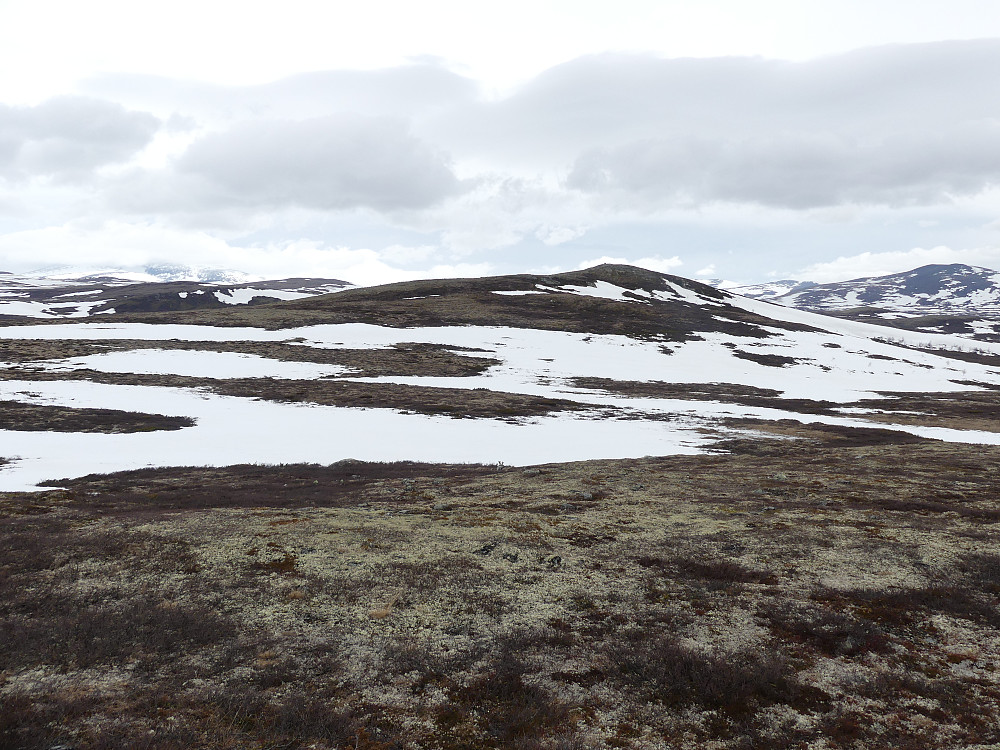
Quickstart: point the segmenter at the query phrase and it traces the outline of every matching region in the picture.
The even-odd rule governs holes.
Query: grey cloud
[[[698,137],[650,139],[630,142],[614,149],[594,149],[579,156],[568,176],[567,186],[584,191],[642,196],[653,202],[665,200],[680,204],[697,204],[715,201],[745,202],[784,208],[802,209],[846,204],[923,205],[945,201],[951,195],[975,194],[1000,181],[1000,126],[985,122],[939,138],[899,135],[867,140],[826,133],[791,133],[780,136],[734,139]]]
[[[797,208],[856,202],[894,205],[943,201],[953,194],[972,194],[999,182],[1000,75],[1000,39],[871,48],[801,63],[754,58],[664,59],[631,55],[600,55],[578,59],[549,70],[506,100],[477,104],[433,124],[458,158],[486,153],[509,164],[570,168],[567,184],[579,190],[640,195],[686,203],[731,200]]]
[[[148,113],[129,111],[120,105],[88,98],[67,96],[49,100],[34,107],[12,107],[0,104],[0,176],[14,181],[36,176],[45,176],[65,180],[83,179],[97,168],[105,165],[125,162],[148,144],[160,126],[159,120]]]
[[[402,120],[345,115],[296,121],[258,120],[240,124],[227,131],[208,135],[192,144],[175,164],[179,189],[194,180],[201,183],[198,191],[203,202],[213,208],[251,207],[332,209],[371,208],[382,211],[424,208],[462,190],[462,185],[450,169],[447,156],[412,135]]]
[[[587,148],[617,145],[626,141],[669,134],[724,135],[790,131],[879,132],[895,130],[931,130],[942,124],[998,116],[1000,77],[988,75],[1000,65],[1000,39],[871,48],[803,63],[755,58],[658,59],[650,56],[610,54],[583,57],[547,70],[507,99],[478,103],[435,123],[442,132],[476,150],[493,150],[508,156],[575,153]]]
[[[376,71],[332,71],[294,76],[260,86],[224,87],[141,77],[112,76],[90,81],[91,91],[115,92],[133,105],[176,116],[167,128],[194,128],[190,115],[215,124],[237,121],[229,130],[200,138],[168,169],[132,175],[118,184],[111,203],[131,211],[193,215],[290,207],[331,210],[367,207],[382,211],[420,210],[467,189],[451,169],[449,157],[479,170],[483,180],[562,175],[571,201],[594,194],[610,207],[693,206],[722,201],[800,209],[850,204],[927,205],[975,194],[1000,182],[1000,75],[1000,39],[869,48],[801,63],[754,58],[658,59],[650,56],[609,54],[584,57],[550,69],[504,99],[483,100],[474,83],[439,66],[422,64]],[[486,208],[509,217],[526,211],[488,197]],[[0,165],[11,149],[0,127]]]

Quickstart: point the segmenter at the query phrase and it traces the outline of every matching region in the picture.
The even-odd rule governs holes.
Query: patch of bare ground
[[[240,378],[218,379],[156,374],[108,373],[91,370],[75,370],[67,372],[55,372],[34,368],[0,368],[0,380],[17,380],[48,381],[79,380],[120,385],[136,385],[201,389],[222,395],[282,402],[365,408],[388,408],[417,413],[463,418],[513,419],[559,412],[583,410],[590,407],[568,400],[489,390],[484,388],[464,389],[375,382],[358,382],[333,378],[287,380],[268,378]]]
[[[30,366],[43,361],[74,358],[117,351],[130,351],[146,349],[227,352],[255,355],[274,360],[340,365],[351,369],[351,375],[368,377],[403,375],[431,377],[461,377],[478,375],[499,362],[493,358],[474,355],[481,350],[417,342],[401,343],[382,349],[331,349],[303,345],[303,338],[284,342],[145,340],[7,340],[0,343],[0,362]]]
[[[0,498],[0,746],[16,748],[476,748],[541,748],[966,747],[1000,742],[1000,447],[946,444],[884,430],[852,430],[787,422],[768,427],[788,439],[731,441],[729,454],[573,463],[528,468],[344,462],[336,465],[147,470],[61,482],[63,490]]]
[[[1000,432],[1000,390],[991,390],[929,393],[883,392],[878,399],[865,399],[846,405],[851,407],[872,410],[866,414],[851,414],[856,418],[877,423],[942,427],[954,429]],[[658,398],[723,402],[753,407],[772,408],[801,414],[840,415],[838,408],[844,405],[829,401],[793,398],[782,398],[779,390],[727,383],[670,383],[658,381],[626,381],[593,377],[578,377],[571,380],[573,387],[595,390],[637,398]],[[965,385],[983,385],[968,381]]]
[[[958,313],[921,315],[914,317],[884,317],[885,310],[875,307],[839,311],[835,310],[824,310],[823,314],[836,317],[871,323],[890,329],[900,329],[914,332],[919,334],[938,333],[963,335],[970,338],[970,345],[974,346],[975,341],[997,342],[1000,338],[996,334],[983,332],[980,325],[985,319],[990,320],[994,317],[990,314],[982,315],[971,315]],[[892,334],[887,331],[887,338],[893,338]]]
[[[976,346],[975,340],[970,340],[967,349],[948,349],[929,346],[924,347],[909,345],[895,339],[890,334],[882,339],[872,339],[876,341],[880,340],[898,347],[962,361],[972,362],[989,366],[1000,366],[1000,355],[994,354]]]
[[[884,399],[859,401],[851,406],[876,409],[878,413],[861,416],[872,421],[909,425],[922,425],[965,430],[977,430],[993,432],[1000,432],[1000,391],[994,390],[983,391],[922,394],[889,392],[880,394]]]
[[[128,433],[164,430],[177,430],[195,425],[193,418],[104,409],[63,407],[59,406],[28,404],[15,401],[0,401],[0,429],[20,431],[45,431],[99,433]]]
[[[506,419],[585,409],[583,405],[567,400],[489,390],[484,388],[464,389],[383,383],[370,383],[323,379],[309,381],[265,379],[216,380],[206,387],[219,394],[257,398],[271,401],[306,402],[324,405],[396,409],[420,413],[449,416],[456,418],[493,418]]]
[[[671,383],[659,381],[626,381],[594,377],[577,377],[570,380],[573,386],[579,388],[599,390],[615,394],[638,398],[657,398],[723,402],[748,406],[781,409],[794,412],[812,414],[834,414],[833,409],[840,405],[833,402],[805,399],[795,399],[781,398],[778,390],[731,383]]]

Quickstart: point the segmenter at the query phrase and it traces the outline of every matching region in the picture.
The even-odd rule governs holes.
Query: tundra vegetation
[[[0,498],[0,642],[0,737],[4,748],[225,748],[229,747],[400,748],[968,747],[1000,741],[1000,508],[997,504],[1000,450],[940,443],[893,432],[776,425],[797,441],[739,440],[718,455],[587,462],[522,468],[345,462],[332,466],[240,466],[216,469],[151,469],[63,482],[63,489]]]

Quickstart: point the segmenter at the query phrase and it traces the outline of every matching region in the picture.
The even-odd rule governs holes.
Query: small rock
[[[440,511],[449,511],[454,509],[454,505],[450,503],[444,502],[438,502],[433,505],[433,510]]]
[[[510,562],[517,562],[520,556],[515,552],[511,553],[503,553],[501,556]]]
[[[523,476],[537,476],[541,474],[541,470],[533,468],[523,470]]]
[[[560,555],[551,555],[544,558],[543,561],[549,568],[554,569],[560,567],[562,563],[562,559]]]

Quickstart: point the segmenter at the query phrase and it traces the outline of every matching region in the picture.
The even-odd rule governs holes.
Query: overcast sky
[[[49,267],[130,268],[162,263],[233,269],[269,277],[324,276],[369,284],[413,277],[569,270],[610,258],[691,277],[750,282],[789,278],[829,281],[898,271],[933,262],[963,262],[1000,269],[1000,11],[995,0],[822,0],[412,1],[94,0],[0,0],[0,270],[20,272]]]

